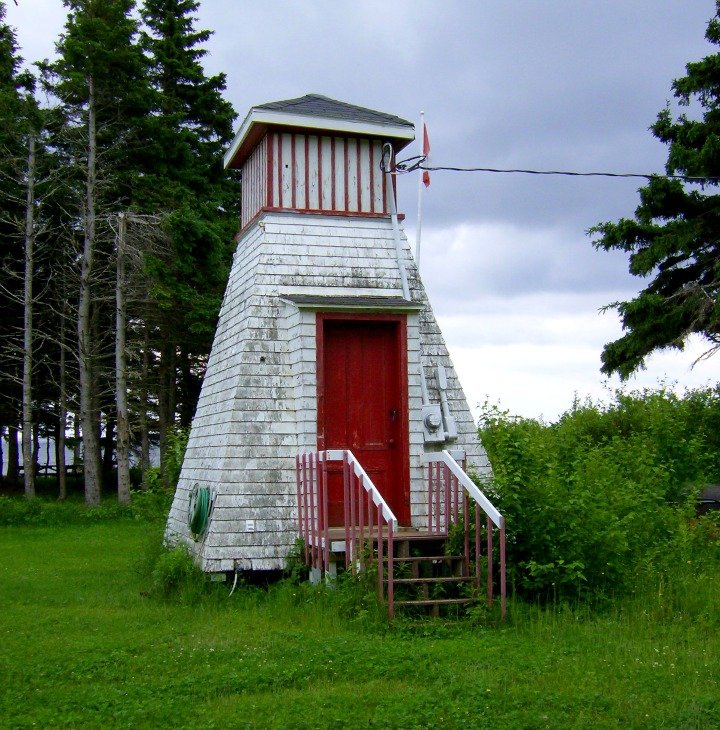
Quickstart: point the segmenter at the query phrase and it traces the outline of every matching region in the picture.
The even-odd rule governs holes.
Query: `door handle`
[[[398,410],[396,409],[390,409],[389,413],[391,421],[395,421],[397,419],[398,415]]]

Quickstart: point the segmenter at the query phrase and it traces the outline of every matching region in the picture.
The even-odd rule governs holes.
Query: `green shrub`
[[[162,549],[157,556],[157,559],[150,575],[150,585],[148,593],[154,597],[194,605],[211,592],[212,587],[208,576],[202,571],[189,551],[186,545],[180,544],[170,549]]]
[[[720,481],[720,394],[717,388],[690,392],[681,398],[664,390],[628,394],[619,392],[610,406],[577,403],[554,424],[549,425],[530,419],[517,418],[486,404],[479,431],[495,472],[492,482],[484,487],[493,491],[507,522],[508,577],[517,594],[535,599],[596,598],[633,592],[640,583],[668,574],[668,565],[717,553],[710,531],[695,530],[693,542],[681,537],[693,513],[697,492],[702,484]]]

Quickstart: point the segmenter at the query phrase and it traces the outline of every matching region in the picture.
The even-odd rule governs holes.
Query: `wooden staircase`
[[[451,613],[452,609],[461,610],[476,600],[473,596],[473,581],[463,555],[445,555],[445,539],[437,536],[418,536],[411,539],[397,539],[397,551],[393,559],[393,567],[394,607],[405,613],[415,613],[419,611],[435,616]]]
[[[424,489],[427,496],[427,523],[403,527],[350,449],[339,449],[297,454],[296,473],[299,534],[304,544],[305,560],[311,569],[311,580],[320,581],[324,575],[335,575],[340,564],[355,572],[364,570],[367,565],[375,564],[378,595],[387,605],[389,621],[393,619],[396,606],[405,611],[424,610],[436,615],[453,607],[460,609],[475,601],[480,590],[481,560],[487,563],[486,577],[488,606],[493,604],[493,530],[499,531],[499,578],[501,617],[506,613],[505,526],[503,517],[448,451],[425,453],[423,459],[426,465]],[[343,525],[329,526],[328,463],[341,464],[344,489]],[[445,543],[454,525],[460,530],[463,542],[462,555],[445,555]],[[474,576],[470,576],[471,555],[474,559]]]

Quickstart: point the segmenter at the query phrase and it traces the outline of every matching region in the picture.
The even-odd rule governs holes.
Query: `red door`
[[[409,482],[407,470],[408,441],[407,436],[407,373],[405,349],[405,323],[403,317],[393,316],[362,317],[338,319],[328,315],[318,315],[319,348],[318,353],[318,436],[320,449],[351,449],[400,522],[406,524],[409,520]],[[343,483],[340,465],[330,463],[328,478],[329,517],[331,526],[343,525]]]

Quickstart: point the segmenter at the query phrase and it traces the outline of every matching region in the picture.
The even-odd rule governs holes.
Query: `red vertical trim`
[[[346,139],[344,146],[344,165],[345,175],[344,198],[344,210],[349,212],[349,179],[350,175],[349,164],[349,139]]]
[[[304,209],[310,209],[310,197],[309,156],[309,135],[305,135],[305,202]]]
[[[274,133],[270,132],[266,137],[267,144],[266,167],[266,173],[267,187],[265,205],[271,206],[275,203],[272,198],[273,184],[273,147]]]
[[[326,442],[324,430],[324,426],[326,418],[325,411],[325,390],[324,385],[325,381],[324,362],[324,320],[321,314],[317,313],[316,318],[316,387],[317,411],[317,444],[318,450],[326,450]],[[322,432],[320,429],[321,425],[323,428]]]
[[[291,207],[295,210],[297,203],[297,192],[296,147],[296,135],[294,132],[291,136]]]
[[[278,205],[281,209],[284,203],[283,194],[283,135],[279,132],[277,136],[278,142],[278,161],[277,165],[278,175]]]
[[[336,185],[336,155],[335,144],[336,140],[333,136],[331,139],[331,210],[335,211]]]
[[[374,166],[375,166],[374,157],[374,145],[373,140],[369,140],[369,175],[370,197],[370,211],[375,213],[374,187],[375,183],[374,178],[375,171]]]
[[[318,152],[317,159],[318,181],[318,210],[323,210],[323,188],[322,184],[323,170],[323,164],[322,166],[323,158],[322,152],[323,142],[323,138],[318,135]]]
[[[383,172],[382,177],[381,185],[382,189],[382,194],[383,208],[382,212],[388,214],[387,187],[387,174]],[[381,148],[381,155],[383,154]]]
[[[357,209],[359,213],[362,209],[362,185],[361,162],[361,143],[359,139],[356,139],[356,157],[357,179]]]

